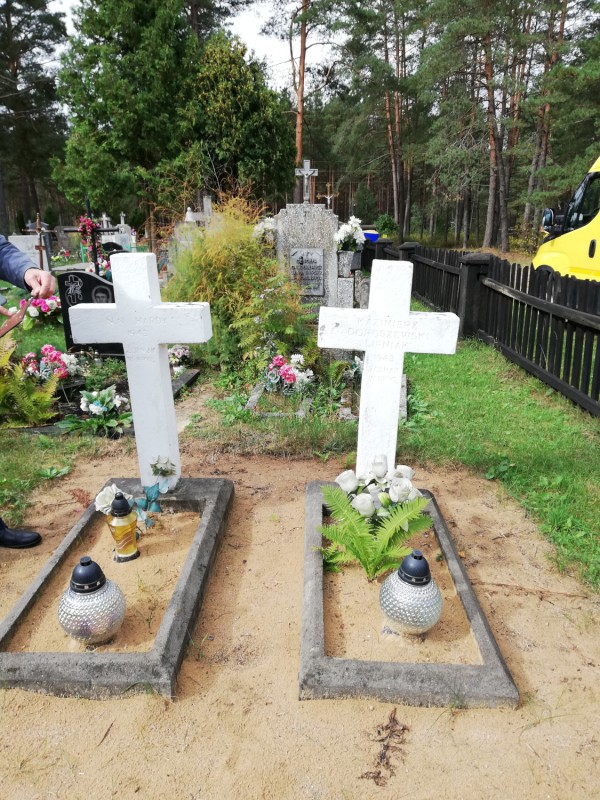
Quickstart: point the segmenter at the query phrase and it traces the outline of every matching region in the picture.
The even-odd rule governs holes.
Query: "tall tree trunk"
[[[297,100],[297,108],[295,129],[296,161],[296,166],[302,166],[303,158],[303,135],[304,113],[304,95],[305,73],[307,30],[306,14],[309,7],[310,0],[302,0],[301,13],[302,15],[300,29],[300,48],[298,72],[298,77],[296,86]],[[303,203],[303,178],[297,178],[294,193],[294,203]],[[293,63],[292,37],[290,29],[290,49]]]
[[[4,235],[5,237],[9,235],[9,223],[8,212],[6,204],[6,198],[2,168],[0,164],[0,234]]]
[[[411,215],[412,197],[413,175],[412,165],[406,163],[406,191],[403,220],[402,237],[405,241],[410,234],[410,225]]]
[[[463,251],[467,249],[470,234],[471,212],[471,193],[469,187],[464,190],[463,205],[463,220],[462,227],[463,231],[462,246]]]
[[[487,119],[489,139],[489,186],[486,225],[483,242],[483,248],[492,247],[495,213],[498,176],[497,155],[498,151],[496,144],[496,122],[494,92],[492,83],[493,79],[493,71],[491,45],[491,34],[487,33],[484,40],[485,72],[487,91]]]

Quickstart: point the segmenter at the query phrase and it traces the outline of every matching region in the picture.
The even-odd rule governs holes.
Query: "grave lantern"
[[[383,612],[392,622],[393,626],[408,634],[421,634],[431,629],[440,619],[442,608],[442,597],[439,588],[432,577],[428,563],[420,550],[416,549],[401,562],[400,568],[385,579],[380,591],[380,606]]]
[[[99,644],[107,641],[113,637],[122,624],[125,613],[125,598],[121,590],[114,582],[107,580],[100,566],[88,556],[83,556],[73,571],[69,587],[65,591],[59,603],[58,620],[64,631],[73,638],[85,644]]]
[[[107,516],[107,523],[115,543],[115,553],[114,560],[118,562],[127,562],[136,558],[141,554],[137,548],[136,538],[137,518],[136,512],[130,508],[129,502],[122,492],[117,492],[111,504],[110,512]]]

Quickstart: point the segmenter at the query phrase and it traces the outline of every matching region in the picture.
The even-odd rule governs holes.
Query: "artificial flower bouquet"
[[[361,227],[361,220],[354,216],[351,216],[348,221],[340,226],[335,238],[338,251],[347,251],[356,252],[362,250],[365,241],[365,237]]]

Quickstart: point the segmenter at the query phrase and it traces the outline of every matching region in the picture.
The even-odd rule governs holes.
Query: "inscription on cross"
[[[303,160],[303,168],[296,168],[295,173],[296,177],[303,177],[303,203],[310,203],[310,177],[318,175],[318,170],[310,167],[310,160]]]
[[[395,464],[401,384],[405,352],[454,354],[458,336],[459,319],[454,313],[410,312],[410,305],[413,265],[409,262],[374,260],[372,267],[369,305],[368,309],[345,309],[321,307],[319,317],[318,346],[328,348],[365,351],[361,389],[356,471],[358,475],[366,475],[375,456],[386,453],[389,466]]]
[[[156,257],[151,254],[114,254],[111,259],[115,298],[115,303],[93,304],[82,303],[69,309],[69,317],[74,341],[78,343],[99,342],[122,342],[125,356],[141,480],[143,486],[153,485],[157,479],[153,474],[150,465],[159,456],[168,457],[175,466],[175,473],[169,480],[169,488],[174,488],[181,474],[181,467],[167,348],[168,343],[203,343],[211,338],[212,332],[209,303],[161,303]]]

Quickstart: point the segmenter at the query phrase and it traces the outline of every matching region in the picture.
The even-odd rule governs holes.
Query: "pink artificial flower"
[[[45,355],[46,355],[54,351],[54,346],[50,344],[46,344],[41,347],[41,353]]]
[[[281,355],[277,355],[273,358],[272,362],[272,366],[273,365],[276,367],[280,367],[284,366],[287,362],[285,358]]]
[[[292,384],[296,382],[297,378],[295,371],[291,366],[285,366],[280,369],[279,373],[284,382],[288,384]]]

